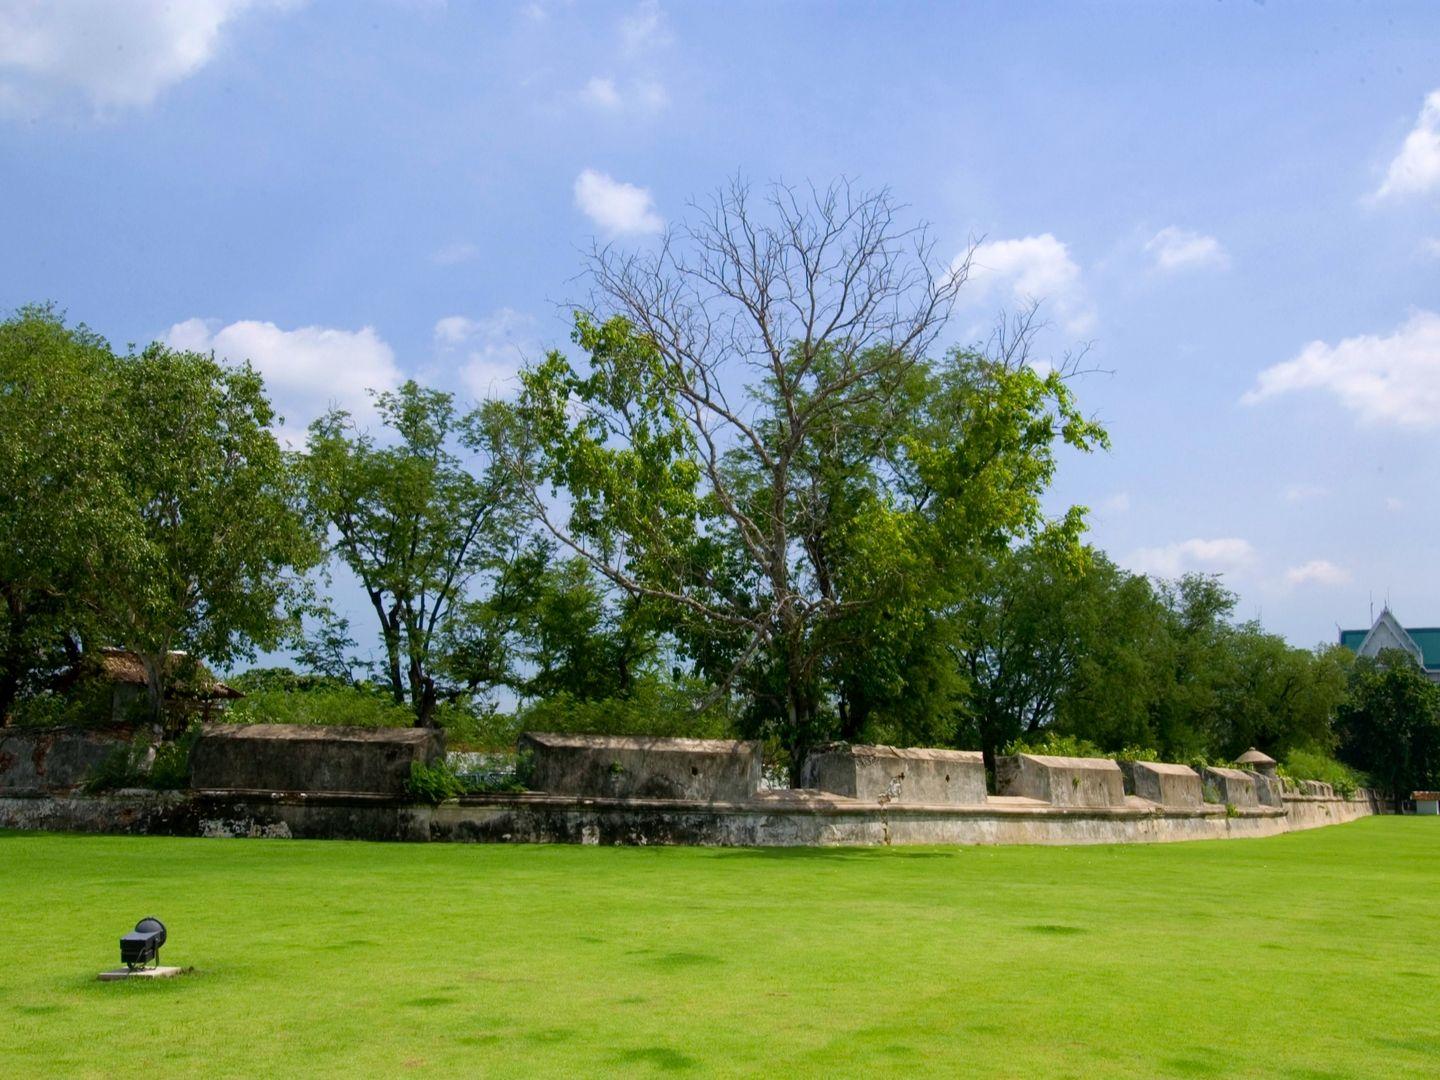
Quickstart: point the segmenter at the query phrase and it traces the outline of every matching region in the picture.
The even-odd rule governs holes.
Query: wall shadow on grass
[[[713,849],[710,853],[714,858],[768,861],[872,861],[882,859],[939,859],[946,860],[960,857],[960,851],[920,850],[878,846],[874,847],[785,847],[721,848]],[[656,847],[648,850],[660,851],[665,849]]]
[[[662,1071],[673,1072],[689,1070],[698,1067],[699,1061],[665,1046],[654,1046],[623,1051],[615,1055],[613,1060],[621,1064],[648,1064]]]

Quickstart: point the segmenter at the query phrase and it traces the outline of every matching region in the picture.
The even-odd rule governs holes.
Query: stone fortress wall
[[[293,728],[280,725],[208,725],[193,748],[190,791],[82,794],[79,787],[102,750],[123,744],[85,732],[7,730],[0,734],[0,828],[217,836],[352,838],[384,840],[773,846],[895,844],[1057,844],[1143,842],[1265,836],[1352,820],[1388,809],[1368,792],[1346,800],[1313,780],[1288,793],[1277,778],[1259,771],[1021,754],[997,759],[992,795],[979,752],[834,744],[816,749],[803,764],[801,788],[769,789],[763,785],[759,744],[727,741],[530,733],[520,739],[528,790],[468,795],[432,806],[410,798],[405,787],[412,764],[434,764],[444,751],[438,733],[408,729]]]

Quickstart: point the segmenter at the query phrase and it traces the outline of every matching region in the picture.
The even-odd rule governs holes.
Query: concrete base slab
[[[183,973],[184,969],[179,967],[162,966],[136,969],[123,968],[99,973],[97,977],[99,981],[121,981],[131,979],[154,979],[175,977]]]

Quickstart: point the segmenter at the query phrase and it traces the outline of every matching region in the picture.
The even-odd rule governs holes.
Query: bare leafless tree
[[[758,195],[738,179],[720,191],[648,253],[612,245],[594,248],[588,263],[593,290],[586,312],[599,323],[617,314],[654,347],[704,478],[703,487],[753,572],[754,594],[732,603],[685,566],[668,575],[637,574],[626,556],[651,538],[637,534],[620,546],[597,545],[574,533],[534,484],[530,487],[535,512],[561,542],[590,559],[615,584],[636,594],[660,597],[740,638],[730,678],[764,650],[784,660],[788,690],[784,705],[791,726],[803,725],[818,703],[807,698],[817,660],[806,643],[816,622],[836,613],[845,602],[828,587],[804,536],[796,536],[796,507],[806,496],[797,487],[797,460],[811,441],[855,410],[886,398],[936,339],[970,270],[970,251],[954,259],[938,259],[927,226],[902,222],[904,211],[885,190],[863,191],[843,180],[823,188],[771,185]],[[632,418],[617,408],[607,418],[607,432],[621,444],[630,439]],[[663,522],[636,523],[636,528],[660,530]]]

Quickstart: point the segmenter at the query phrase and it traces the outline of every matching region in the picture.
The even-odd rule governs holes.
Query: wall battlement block
[[[413,763],[433,764],[444,755],[444,733],[434,728],[372,728],[269,724],[214,724],[205,724],[191,754],[191,787],[201,791],[288,791],[322,793],[360,793],[404,796]]]
[[[553,794],[614,798],[650,798],[710,802],[743,802],[756,798],[761,780],[761,745],[743,741],[526,732],[518,740],[518,750],[531,758],[529,786],[534,790]]]
[[[35,791],[63,792],[76,788],[89,778],[111,754],[129,746],[130,729],[57,728],[7,728],[0,731],[0,794]]]
[[[982,805],[987,799],[983,754],[977,751],[832,744],[814,749],[804,760],[801,776],[802,787],[869,802],[941,805]]]
[[[1243,770],[1253,781],[1258,802],[1262,805],[1276,807],[1284,807],[1284,789],[1282,781],[1276,776],[1270,776],[1254,770]]]
[[[1024,754],[996,758],[996,785],[998,794],[1036,799],[1061,807],[1100,807],[1125,805],[1123,775],[1118,764],[1112,760]]]
[[[1133,795],[1165,806],[1186,807],[1197,807],[1203,804],[1202,780],[1195,770],[1187,766],[1169,763],[1127,761],[1119,763],[1124,779],[1124,790],[1127,795]]]
[[[1226,767],[1205,767],[1200,771],[1205,788],[1212,789],[1218,795],[1218,799],[1212,800],[1238,807],[1252,807],[1260,805],[1254,781],[1249,774],[1240,770]]]

